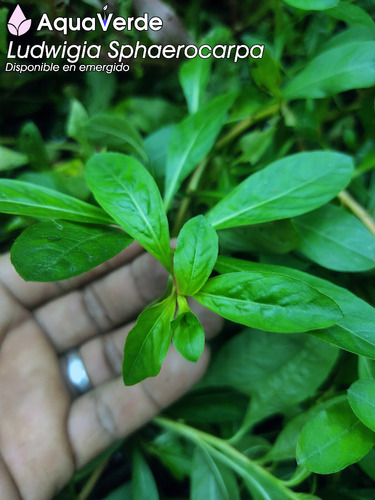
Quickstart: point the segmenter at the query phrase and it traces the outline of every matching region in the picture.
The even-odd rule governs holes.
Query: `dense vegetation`
[[[0,241],[3,252],[12,247],[12,259],[19,273],[28,280],[53,281],[79,274],[118,253],[135,238],[172,273],[164,299],[143,312],[125,347],[124,382],[131,385],[158,372],[171,338],[182,355],[195,362],[203,347],[203,331],[184,298],[190,295],[228,320],[219,337],[212,341],[213,359],[206,376],[193,391],[130,439],[120,443],[76,475],[57,500],[81,498],[218,499],[371,499],[375,497],[375,416],[375,303],[374,273],[375,263],[375,115],[375,8],[372,0],[287,0],[211,2],[191,1],[187,7],[170,1],[182,23],[163,38],[163,43],[224,44],[265,44],[264,58],[233,61],[225,59],[133,59],[128,73],[82,72],[1,72],[0,174]],[[93,0],[71,4],[22,3],[27,17],[39,17],[46,7],[51,16],[93,16],[103,7]],[[0,64],[6,65],[6,21],[16,2],[5,2],[0,11]],[[132,2],[124,0],[109,4],[108,9],[126,18],[134,13]],[[131,31],[118,37],[122,44],[152,43],[144,33]],[[68,34],[70,43],[98,43],[96,32]],[[50,43],[60,43],[59,34],[26,35],[31,44],[43,37]],[[68,248],[70,240],[93,255],[90,262]],[[159,324],[148,347],[150,321]],[[178,238],[174,257],[169,250],[170,236]],[[47,267],[51,255],[59,256],[59,266]],[[100,43],[108,43],[112,35],[102,34]],[[109,226],[114,222],[123,227],[127,233]]]

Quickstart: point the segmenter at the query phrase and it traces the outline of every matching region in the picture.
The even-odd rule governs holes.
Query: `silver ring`
[[[66,353],[61,360],[62,371],[68,390],[73,397],[79,396],[93,389],[93,387],[84,365],[83,361],[78,349],[74,348]]]

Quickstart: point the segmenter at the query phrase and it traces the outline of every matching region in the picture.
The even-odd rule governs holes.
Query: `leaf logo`
[[[26,19],[26,18],[20,6],[18,4],[11,16],[7,25],[8,30],[11,34],[16,36],[20,36],[28,32],[31,26],[31,19]]]

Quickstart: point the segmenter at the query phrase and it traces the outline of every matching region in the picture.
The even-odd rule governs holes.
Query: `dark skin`
[[[76,469],[81,467],[114,442],[133,432],[186,392],[203,375],[210,357],[206,348],[197,364],[188,363],[171,347],[160,374],[132,387],[124,387],[121,375],[124,340],[138,313],[149,303],[163,292],[166,282],[166,273],[150,254],[145,254],[137,244],[133,244],[115,258],[84,275],[58,283],[25,283],[14,270],[7,254],[0,257],[0,498],[8,500],[50,500],[69,480]],[[77,345],[95,389],[72,400],[61,375],[60,355]],[[212,336],[220,329],[221,319],[198,306],[197,311],[208,335]]]

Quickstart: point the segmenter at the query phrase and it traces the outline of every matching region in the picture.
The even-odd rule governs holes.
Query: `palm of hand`
[[[165,274],[148,254],[133,259],[141,250],[139,246],[133,245],[116,258],[87,274],[60,284],[26,283],[15,273],[6,254],[0,258],[0,498],[8,499],[47,500],[60,490],[69,479],[75,469],[82,466],[115,441],[127,435],[145,423],[164,407],[186,391],[203,374],[209,357],[206,352],[195,366],[186,362],[171,348],[159,376],[132,387],[124,387],[121,375],[122,353],[125,336],[132,326],[129,322],[148,302],[159,295],[165,285]],[[94,389],[72,401],[62,377],[59,356],[77,344]],[[218,318],[204,313],[202,319],[208,332],[217,331],[220,325]]]

